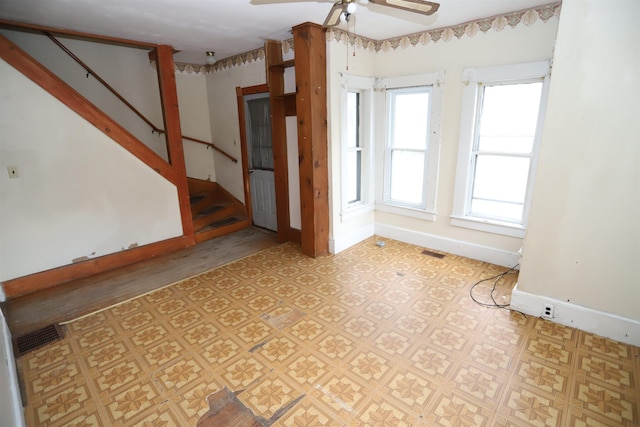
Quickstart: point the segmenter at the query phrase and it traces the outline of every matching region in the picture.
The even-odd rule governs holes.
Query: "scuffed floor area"
[[[207,397],[227,387],[256,416],[277,426],[576,426],[581,425],[638,426],[640,394],[640,349],[518,313],[482,307],[471,300],[469,290],[476,281],[502,273],[504,268],[448,254],[442,259],[423,253],[423,248],[390,240],[380,248],[373,237],[337,255],[313,259],[303,256],[296,245],[283,244],[68,324],[66,338],[20,357],[27,397],[26,418],[29,426],[96,425],[194,426],[209,409]],[[517,276],[511,273],[497,284],[496,302],[507,303]],[[492,280],[475,288],[476,297],[488,303]]]

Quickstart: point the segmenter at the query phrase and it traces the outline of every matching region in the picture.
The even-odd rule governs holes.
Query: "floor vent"
[[[433,257],[441,259],[445,257],[445,255],[443,254],[437,253],[427,250],[423,250],[422,253],[423,255],[427,255]]]
[[[190,204],[192,205],[196,204],[204,199],[206,197],[199,195],[195,196],[191,196],[190,199]]]
[[[58,340],[63,337],[62,331],[58,325],[53,324],[46,327],[23,336],[16,338],[16,347],[18,355],[22,355],[31,351]]]
[[[214,205],[212,206],[211,206],[202,210],[199,214],[199,216],[204,216],[218,211],[223,209],[225,207],[223,206],[218,205]]]

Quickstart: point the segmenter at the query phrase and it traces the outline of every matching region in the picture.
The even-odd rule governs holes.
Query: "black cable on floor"
[[[469,291],[469,294],[472,300],[477,304],[484,307],[491,308],[507,309],[507,310],[519,312],[510,308],[510,304],[500,304],[495,300],[494,293],[496,289],[498,282],[505,276],[512,273],[520,264],[517,264],[504,272],[494,276],[480,280],[472,285]],[[491,303],[486,303],[478,300],[473,294],[475,287],[482,283],[492,280],[494,280],[493,286],[490,293]]]

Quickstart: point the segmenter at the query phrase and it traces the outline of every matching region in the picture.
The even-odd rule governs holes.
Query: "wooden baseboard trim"
[[[288,237],[289,241],[293,242],[297,244],[301,244],[302,240],[301,234],[301,230],[289,227]]]
[[[195,245],[196,241],[193,236],[183,236],[162,241],[91,259],[78,263],[36,273],[2,282],[2,287],[7,299],[11,299],[65,283],[74,280],[86,277],[131,264],[140,261],[169,253]]]

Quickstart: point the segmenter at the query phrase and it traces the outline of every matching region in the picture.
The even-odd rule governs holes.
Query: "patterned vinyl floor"
[[[469,298],[469,290],[476,281],[502,273],[504,268],[448,254],[442,259],[423,253],[423,248],[390,240],[381,248],[373,237],[337,255],[314,259],[303,256],[296,245],[283,244],[68,324],[66,338],[20,357],[28,403],[24,411],[29,426],[93,425],[108,426],[193,426],[208,409],[207,396],[227,386],[256,414],[267,419],[281,415],[273,426],[639,426],[640,397],[640,349],[536,318],[476,304]],[[517,276],[511,273],[498,283],[494,299],[500,304],[507,303]],[[488,302],[493,279],[474,288],[475,298]],[[301,398],[283,415],[276,411]]]

